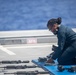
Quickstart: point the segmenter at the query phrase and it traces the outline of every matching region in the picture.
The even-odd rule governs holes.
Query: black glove
[[[54,45],[52,47],[52,51],[56,52],[54,51],[56,51],[58,47]]]

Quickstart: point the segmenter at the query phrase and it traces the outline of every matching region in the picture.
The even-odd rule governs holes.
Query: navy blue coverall
[[[57,33],[58,42],[58,46],[56,51],[55,52],[52,57],[52,59],[55,59],[53,60],[57,59],[59,64],[62,65],[69,65],[76,64],[76,32],[75,32],[71,29],[67,27],[63,26],[65,25],[60,25],[60,26]]]

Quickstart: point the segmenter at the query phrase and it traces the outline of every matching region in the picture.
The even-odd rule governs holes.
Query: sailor
[[[52,61],[57,59],[58,63],[58,64],[63,65],[70,65],[75,64],[76,66],[76,32],[75,32],[70,28],[61,24],[62,20],[60,16],[59,18],[53,18],[48,21],[47,26],[50,31],[55,35],[57,35],[58,41],[58,46],[52,56],[48,61],[47,59],[47,63],[51,63]]]

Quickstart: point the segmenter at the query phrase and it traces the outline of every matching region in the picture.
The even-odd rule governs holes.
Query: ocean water
[[[56,18],[61,17],[62,19],[62,24],[66,26],[68,26],[72,28],[76,28],[76,0],[0,0],[0,31],[21,30],[34,30],[47,29],[47,21],[52,18]]]

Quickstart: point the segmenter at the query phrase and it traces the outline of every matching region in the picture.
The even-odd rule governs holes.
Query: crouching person
[[[55,35],[57,35],[58,41],[58,46],[55,51],[51,58],[48,60],[47,59],[47,63],[51,63],[52,61],[57,59],[58,63],[58,64],[63,65],[76,65],[76,32],[75,32],[70,28],[63,25],[61,25],[61,21],[62,22],[60,17],[56,19],[50,19],[47,24],[48,29]]]

